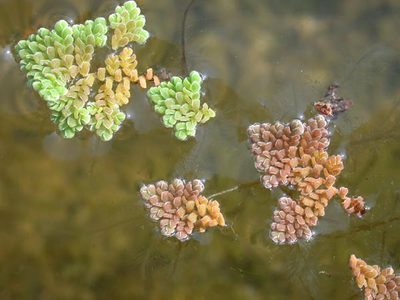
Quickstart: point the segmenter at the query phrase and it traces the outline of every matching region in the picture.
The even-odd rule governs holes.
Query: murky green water
[[[141,91],[136,90],[127,111],[132,114],[112,143],[103,143],[89,136],[66,141],[58,137],[43,101],[27,86],[10,51],[12,44],[38,26],[50,26],[61,17],[79,21],[109,14],[118,1],[0,0],[0,299],[341,299],[362,299],[361,294],[353,283],[347,264],[349,255],[353,253],[371,263],[391,265],[400,272],[400,238],[398,232],[400,221],[400,145],[398,125],[400,121],[400,2],[395,0],[375,1],[269,1],[196,0],[188,11],[185,29],[187,66],[182,63],[182,19],[189,0],[138,1],[148,19],[147,28],[153,36],[145,47],[136,48],[141,66],[166,67],[174,73],[182,75],[186,67],[198,70],[207,76],[205,83],[206,101],[217,110],[217,117],[199,129],[197,138],[186,143],[179,142],[161,124]],[[316,238],[310,242],[292,246],[276,246],[268,237],[268,225],[280,191],[269,192],[256,183],[258,178],[247,143],[246,126],[257,121],[289,120],[300,115],[310,115],[312,101],[323,95],[326,86],[333,82],[341,83],[341,94],[354,100],[354,107],[335,121],[330,152],[346,154],[345,167],[338,183],[348,186],[353,194],[363,195],[371,209],[363,219],[348,217],[338,203],[331,203],[317,228]],[[218,197],[229,226],[213,230],[186,243],[163,238],[148,217],[138,194],[139,184],[177,177],[206,179],[206,195],[241,184],[240,190]]]

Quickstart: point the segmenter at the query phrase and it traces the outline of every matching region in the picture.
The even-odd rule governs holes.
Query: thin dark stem
[[[298,278],[305,291],[306,291],[310,298],[310,299],[314,300],[315,298],[313,297],[311,292],[308,286],[305,284],[303,276],[298,276]]]
[[[342,86],[352,75],[357,69],[362,62],[371,54],[372,54],[378,50],[376,47],[372,47],[363,53],[359,59],[354,63],[354,65],[348,73],[339,81]]]
[[[181,36],[181,42],[182,60],[182,64],[186,75],[187,73],[188,75],[188,69],[186,55],[186,30],[185,32],[187,17],[188,13],[190,10],[195,1],[196,0],[191,0],[184,12],[182,23]]]
[[[207,197],[210,198],[210,199],[227,193],[245,188],[251,187],[256,185],[260,183],[258,179],[257,181],[254,181],[246,183],[240,184],[231,188],[224,190],[220,192],[215,193]]]
[[[122,220],[102,227],[97,229],[91,230],[90,230],[86,233],[92,235],[102,233],[106,231],[114,229],[127,224],[131,223],[135,221],[135,219],[131,218],[123,220]]]
[[[177,269],[178,263],[178,262],[180,259],[182,252],[184,248],[185,246],[186,248],[187,243],[185,243],[179,242],[178,248],[177,255],[173,263],[172,270],[172,274],[171,274],[174,278],[173,274],[174,275]]]
[[[400,221],[400,216],[395,216],[393,217],[385,220],[381,220],[374,222],[363,224],[353,228],[352,230],[337,232],[334,233],[321,236],[321,238],[341,238],[345,236],[352,235],[357,234],[355,233],[362,232],[367,230],[371,230],[371,228],[381,227],[382,226],[390,224],[390,223]]]
[[[223,191],[213,194],[207,197],[211,199],[224,194],[227,193],[237,190],[239,187],[240,186],[235,186],[229,189],[227,189]]]

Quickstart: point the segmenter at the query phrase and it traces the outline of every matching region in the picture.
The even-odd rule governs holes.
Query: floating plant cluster
[[[348,189],[343,187],[335,188],[336,177],[340,174],[343,169],[342,157],[338,155],[328,155],[327,148],[330,142],[326,119],[320,114],[304,123],[299,120],[294,120],[287,124],[277,122],[273,124],[267,123],[250,125],[248,129],[248,133],[251,143],[251,150],[255,157],[255,167],[262,174],[261,179],[265,188],[270,189],[280,186],[287,186],[296,190],[299,194],[298,199],[294,200],[283,196],[279,201],[279,208],[274,212],[271,227],[271,237],[273,241],[280,244],[287,243],[293,243],[301,239],[309,240],[313,234],[311,228],[317,225],[319,217],[324,216],[326,207],[331,199],[336,195],[341,197],[343,206],[348,213],[360,216],[365,212],[364,201],[362,197],[351,197],[347,196]]]
[[[154,105],[155,111],[162,115],[164,125],[168,128],[174,128],[175,136],[181,140],[185,140],[190,136],[194,137],[196,133],[196,128],[198,123],[205,123],[211,118],[215,117],[215,112],[205,102],[202,106],[200,101],[201,95],[201,90],[202,78],[198,72],[192,71],[189,76],[182,80],[180,77],[172,77],[170,81],[166,82],[162,82],[159,86],[148,89],[148,96]]]
[[[158,221],[162,234],[167,237],[174,236],[181,241],[189,239],[194,230],[201,232],[205,232],[207,228],[217,226],[225,226],[225,220],[220,210],[219,203],[215,200],[210,200],[200,194],[204,191],[204,185],[201,180],[194,180],[186,182],[180,179],[175,179],[170,184],[165,181],[160,181],[156,183],[142,186],[140,192],[146,206],[149,210],[151,219]]]
[[[388,267],[383,269],[376,265],[370,266],[363,260],[358,258],[354,255],[351,255],[349,263],[351,269],[358,287],[364,291],[365,300],[395,300],[399,299],[400,287],[400,275],[396,275],[392,267]]]
[[[149,36],[148,31],[144,30],[144,28],[146,21],[144,15],[140,15],[140,9],[134,1],[125,2],[123,6],[118,6],[115,11],[115,13],[109,16],[110,27],[114,30],[111,43],[114,50],[125,46],[132,42],[136,42],[140,44],[144,44],[147,40]]]
[[[97,95],[93,98],[91,94],[95,80],[102,81],[101,74],[106,74],[101,67],[97,72],[91,73],[91,64],[94,54],[95,48],[106,46],[108,26],[106,18],[98,18],[94,21],[89,20],[82,24],[70,25],[64,20],[58,21],[52,30],[42,28],[25,40],[20,41],[16,47],[22,70],[27,72],[28,79],[32,86],[47,103],[52,112],[51,118],[56,124],[64,137],[71,138],[85,127],[97,133],[103,141],[110,140],[115,132],[119,129],[121,123],[125,118],[125,114],[119,110],[119,106],[127,103],[126,97],[129,93],[129,83],[123,77],[120,81],[118,76],[103,78],[107,82],[100,87]],[[145,42],[146,35],[143,29],[145,19],[134,1],[128,1],[121,7],[116,7],[116,12],[109,17],[110,27],[114,29],[112,40],[118,39],[120,30],[124,26],[129,27],[130,38],[128,42],[135,41]],[[127,77],[126,71],[132,71],[136,66],[129,55],[129,51],[125,49],[117,56],[121,61],[119,66]],[[115,66],[111,64],[112,57],[106,60],[107,70],[111,76],[116,74],[110,74]],[[108,93],[112,88],[113,80],[120,83],[115,94]],[[105,91],[105,86],[111,88]],[[125,98],[121,99],[122,94]]]
[[[131,48],[125,48],[118,54],[112,54],[107,57],[105,61],[106,67],[97,69],[96,77],[101,84],[94,99],[94,105],[90,106],[91,115],[95,116],[91,120],[90,125],[90,129],[95,132],[103,140],[110,140],[118,129],[125,118],[125,114],[120,109],[121,106],[128,104],[131,94],[131,82],[136,82],[138,79],[138,72],[136,68],[137,64],[136,56]]]
[[[157,113],[161,115],[164,126],[173,129],[176,137],[181,141],[195,136],[197,127],[215,116],[215,112],[205,103],[201,103],[201,87],[203,80],[198,72],[193,71],[185,78],[175,76],[162,83],[151,67],[143,74],[139,74],[137,57],[130,47],[131,43],[145,44],[150,35],[144,28],[146,21],[135,1],[127,1],[106,19],[101,17],[81,24],[71,25],[63,20],[57,22],[52,30],[41,28],[26,40],[21,40],[15,48],[20,61],[21,70],[25,71],[29,83],[46,102],[51,112],[51,118],[65,138],[71,138],[85,128],[95,133],[104,141],[111,140],[127,116],[120,108],[129,103],[133,84],[137,84],[143,89],[148,89],[148,82],[153,82],[146,93]],[[348,188],[335,186],[336,178],[344,169],[341,155],[330,155],[327,151],[330,141],[326,117],[334,117],[350,108],[352,102],[337,95],[337,85],[331,85],[324,98],[313,105],[320,114],[304,122],[296,119],[287,124],[279,122],[249,125],[248,133],[251,144],[251,150],[255,157],[255,167],[261,174],[262,185],[268,189],[286,186],[298,195],[293,199],[287,196],[281,197],[278,202],[278,207],[273,213],[271,228],[271,239],[277,244],[294,243],[300,240],[309,240],[313,234],[312,228],[317,226],[319,218],[325,215],[325,210],[332,198],[338,196],[342,201],[342,206],[348,214],[362,216],[366,210],[364,198],[348,196]],[[175,179],[170,183],[164,181],[142,186],[140,192],[151,219],[158,222],[162,235],[184,241],[189,239],[195,231],[202,233],[211,227],[226,225],[218,202],[207,198],[201,194],[204,190],[203,182],[197,179],[190,181]],[[400,278],[391,267],[383,269],[376,265],[372,266],[352,255],[350,259],[350,266],[359,288],[364,290],[365,299],[399,299]],[[92,71],[92,63],[96,48],[108,46],[115,51],[107,56],[102,67]],[[107,39],[110,28],[112,32],[111,39]]]
[[[64,20],[58,21],[52,30],[42,28],[35,34],[30,35],[27,40],[21,40],[16,46],[16,51],[20,61],[21,69],[26,72],[28,82],[46,102],[51,112],[51,120],[58,125],[58,129],[65,138],[72,138],[85,127],[96,134],[104,141],[110,140],[126,118],[125,113],[120,110],[121,106],[128,104],[131,94],[131,84],[137,84],[145,90],[149,80],[157,87],[161,82],[150,67],[144,75],[138,75],[136,57],[129,45],[134,42],[144,44],[150,35],[144,28],[146,21],[135,1],[127,1],[122,6],[118,6],[108,19],[102,18],[87,21],[83,24],[70,25]],[[176,136],[182,140],[195,135],[197,122],[203,123],[216,114],[205,104],[200,108],[200,94],[201,78],[197,72],[192,72],[188,78],[183,81],[175,76],[171,82],[162,83],[160,90],[149,90],[150,99],[155,104],[158,91],[163,98],[168,91],[168,98],[158,104],[156,110],[164,115],[163,122],[168,127],[175,127]],[[106,58],[104,67],[93,70],[91,64],[96,48],[107,46],[109,27],[112,32],[110,45],[113,50],[123,49],[116,53],[111,54]]]
[[[79,75],[84,76],[88,75],[90,63],[95,47],[103,47],[107,39],[106,34],[108,30],[105,18],[98,18],[94,21],[88,21],[84,24],[70,26],[66,21],[62,20],[57,22],[52,30],[44,28],[39,29],[37,33],[30,35],[28,39],[20,41],[16,46],[16,51],[20,59],[21,70],[25,71],[29,82],[35,90],[39,92],[43,99],[51,103],[58,101],[61,97],[66,95],[68,91],[68,84]]]

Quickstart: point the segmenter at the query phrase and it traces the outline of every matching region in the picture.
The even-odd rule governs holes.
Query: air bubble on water
[[[199,73],[203,81],[204,81],[209,78],[209,76],[208,72],[204,71],[200,73]]]
[[[126,119],[131,120],[133,119],[133,113],[127,112],[126,113]]]
[[[14,61],[13,55],[11,50],[10,47],[11,46],[5,46],[5,47],[1,49],[1,59],[2,61],[6,61],[11,62],[9,61]]]
[[[64,20],[67,21],[67,24],[68,22],[71,26],[75,24],[75,22],[73,18],[71,17],[66,16],[65,18],[64,16]]]
[[[2,50],[2,54],[5,56],[12,56],[12,54],[9,46],[5,46]]]
[[[135,109],[135,104],[138,105],[132,101],[125,107],[124,113],[125,111],[126,118],[127,120],[131,120],[135,119],[136,115],[135,114],[136,107]]]
[[[341,148],[340,148],[338,152],[338,154],[344,161],[347,157],[347,154],[345,149]]]

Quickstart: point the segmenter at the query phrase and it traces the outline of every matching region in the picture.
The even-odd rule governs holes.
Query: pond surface
[[[148,21],[146,27],[153,34],[147,44],[136,49],[141,67],[165,67],[175,74],[184,75],[187,70],[196,69],[207,77],[204,84],[205,99],[217,112],[217,117],[199,128],[197,137],[185,143],[174,138],[172,132],[162,126],[142,91],[136,89],[127,110],[130,116],[112,142],[106,143],[88,135],[65,141],[57,135],[44,102],[26,84],[11,51],[16,42],[41,26],[50,27],[60,18],[77,22],[111,13],[119,1],[37,0],[0,0],[0,299],[7,299],[355,299],[363,299],[355,285],[347,262],[352,253],[372,264],[391,265],[400,272],[400,237],[398,231],[400,223],[400,132],[400,2],[395,0],[375,1],[269,1],[195,0],[187,11],[189,0],[159,1],[138,1]],[[283,120],[313,115],[311,102],[321,97],[331,82],[340,83],[340,94],[353,100],[354,106],[332,123],[332,142],[328,151],[345,155],[345,167],[338,184],[348,186],[352,194],[364,196],[371,210],[361,219],[347,216],[337,200],[329,204],[325,218],[321,218],[313,241],[287,246],[277,246],[268,238],[268,228],[281,191],[268,191],[259,184],[246,136],[246,127],[253,122]],[[206,179],[206,196],[240,185],[238,190],[217,197],[228,224],[224,229],[216,228],[185,243],[162,237],[148,216],[138,193],[141,184],[176,177]],[[185,9],[187,18],[183,27]]]

